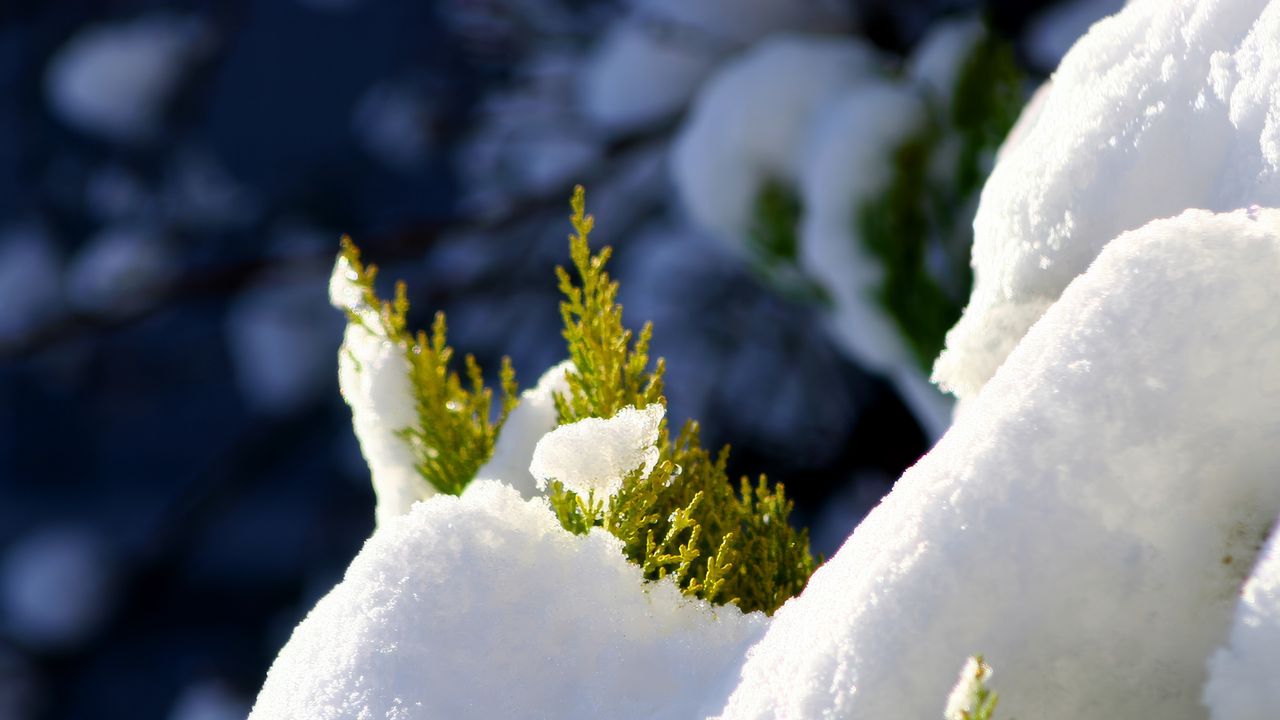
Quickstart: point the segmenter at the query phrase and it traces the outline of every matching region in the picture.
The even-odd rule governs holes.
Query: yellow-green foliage
[[[761,610],[771,613],[802,589],[816,566],[808,548],[807,532],[794,529],[786,522],[792,508],[780,485],[771,489],[763,476],[755,485],[743,478],[736,492],[726,473],[727,447],[714,457],[701,447],[698,425],[690,421],[673,440],[665,423],[659,435],[660,460],[647,478],[636,471],[626,478],[619,493],[606,503],[580,498],[554,482],[549,497],[564,527],[580,534],[598,525],[622,540],[627,557],[644,568],[646,577],[656,580],[670,575],[685,593],[716,603],[733,602],[746,611]],[[623,407],[662,402],[662,360],[649,369],[648,347],[651,330],[647,323],[636,338],[622,326],[622,307],[616,303],[617,286],[603,269],[610,255],[608,247],[593,257],[587,242],[594,220],[585,213],[584,192],[577,187],[572,202],[574,234],[569,242],[579,285],[563,267],[557,270],[565,300],[561,307],[570,356],[578,371],[568,374],[569,394],[555,398],[561,425],[589,417],[610,417]]]
[[[455,351],[447,344],[445,315],[437,312],[429,335],[422,331],[412,334],[406,328],[406,317],[409,307],[404,282],[397,282],[393,301],[383,301],[374,291],[377,266],[361,264],[359,249],[349,239],[343,237],[341,256],[350,266],[354,282],[363,292],[363,307],[347,310],[348,321],[407,349],[418,418],[417,426],[403,429],[402,434],[413,450],[420,475],[440,492],[459,495],[492,453],[495,440],[505,418],[518,401],[513,369],[508,358],[502,360],[500,375],[503,397],[497,421],[491,419],[493,392],[484,385],[482,371],[472,355],[467,355],[463,362],[465,379],[449,368]]]

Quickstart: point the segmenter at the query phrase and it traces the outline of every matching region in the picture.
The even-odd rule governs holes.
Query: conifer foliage
[[[743,477],[736,491],[726,472],[728,447],[714,455],[702,447],[697,422],[688,422],[674,438],[665,424],[659,435],[660,461],[647,477],[635,471],[626,478],[619,493],[606,502],[591,498],[581,499],[554,482],[549,497],[565,528],[580,533],[601,526],[622,540],[627,557],[643,567],[650,580],[671,576],[683,591],[715,603],[735,603],[745,611],[761,610],[771,613],[802,589],[816,566],[808,547],[807,531],[793,529],[786,521],[792,507],[780,485],[771,488],[763,476],[754,484]],[[594,219],[585,212],[585,192],[578,186],[571,202],[574,233],[569,243],[578,282],[562,267],[557,272],[564,297],[561,307],[569,353],[577,370],[568,374],[569,394],[556,398],[560,424],[591,417],[610,417],[623,407],[666,402],[661,394],[664,365],[660,359],[649,368],[648,350],[652,327],[646,324],[635,338],[622,324],[622,307],[616,303],[617,285],[603,269],[610,255],[608,248],[593,256],[587,243]]]
[[[566,530],[583,535],[597,526],[621,538],[627,558],[641,566],[650,581],[670,576],[684,593],[718,604],[735,603],[743,610],[772,612],[802,589],[815,568],[806,531],[793,529],[787,522],[792,506],[781,485],[771,486],[763,476],[754,484],[744,477],[735,489],[726,472],[728,447],[713,455],[702,447],[698,423],[688,421],[674,437],[664,421],[658,436],[659,461],[647,475],[638,467],[625,478],[618,493],[610,497],[580,497],[553,481],[548,492],[551,507]],[[481,369],[471,356],[465,357],[462,374],[451,368],[454,352],[447,342],[444,314],[437,314],[430,333],[406,330],[407,299],[404,283],[397,284],[393,300],[381,300],[375,292],[376,267],[363,265],[356,245],[345,239],[339,261],[358,300],[346,304],[349,322],[406,349],[419,422],[398,432],[413,450],[419,475],[441,493],[460,494],[490,456],[503,421],[519,400],[513,369],[505,358],[499,372],[502,400],[493,420],[493,390],[485,386]],[[607,247],[592,255],[588,240],[594,221],[585,211],[585,192],[579,185],[571,199],[573,232],[569,242],[574,274],[557,267],[565,341],[573,368],[566,376],[568,393],[554,395],[559,426],[590,418],[611,418],[624,408],[663,404],[663,360],[649,361],[651,325],[645,324],[637,335],[623,325],[617,285],[604,269],[612,253]]]

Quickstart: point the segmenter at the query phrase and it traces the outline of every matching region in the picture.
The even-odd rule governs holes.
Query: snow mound
[[[353,312],[367,319],[364,323],[349,322],[338,355],[340,392],[352,411],[353,427],[369,469],[377,500],[376,517],[379,525],[408,511],[413,503],[435,493],[435,489],[418,473],[412,448],[399,432],[417,424],[418,419],[407,351],[403,344],[379,333],[383,326],[376,318],[377,310],[366,304],[361,289],[355,284],[356,274],[345,257],[340,257],[331,276],[329,290],[331,301],[335,307]]]
[[[1273,532],[1270,541],[1244,588],[1231,631],[1229,645],[1215,653],[1209,664],[1209,681],[1205,689],[1204,702],[1210,707],[1212,720],[1267,720],[1274,717],[1280,705],[1280,642],[1280,533]]]
[[[1036,120],[1016,146],[1003,153],[983,191],[974,226],[975,287],[964,316],[948,335],[947,348],[935,366],[935,379],[962,399],[975,395],[1031,325],[1113,237],[1158,218],[1171,217],[1190,207],[1223,212],[1253,205],[1280,206],[1280,42],[1280,1],[1244,0],[1229,3],[1188,0],[1135,0],[1119,13],[1094,25],[1064,58]]]
[[[593,492],[598,500],[617,494],[626,476],[638,468],[647,476],[653,469],[660,457],[656,445],[665,410],[661,404],[655,403],[642,408],[624,407],[610,419],[588,418],[556,428],[538,441],[528,471],[536,478],[538,488],[543,489],[549,481],[558,480],[569,490],[584,497]]]
[[[134,143],[151,139],[161,128],[161,116],[178,83],[192,63],[204,53],[208,45],[207,29],[199,19],[161,13],[119,23],[92,27],[75,36],[52,60],[45,78],[46,93],[55,115],[75,128],[113,141]]]
[[[718,71],[698,96],[691,113],[673,143],[671,165],[674,181],[685,207],[695,222],[735,246],[744,244],[751,225],[755,204],[762,188],[771,180],[796,187],[802,171],[803,151],[814,118],[821,116],[826,103],[849,87],[862,82],[875,71],[877,60],[873,49],[849,38],[829,39],[788,35],[770,38]]]
[[[619,540],[599,529],[580,537],[564,531],[543,499],[524,501],[514,489],[496,482],[476,481],[460,497],[436,496],[380,527],[352,563],[343,581],[324,597],[297,628],[269,672],[249,720],[396,718],[606,717],[611,718],[705,717],[708,705],[722,702],[747,646],[759,638],[768,621],[761,613],[746,615],[731,607],[714,608],[684,596],[669,582],[644,583],[640,568],[625,560]]]
[[[556,429],[558,418],[554,400],[554,394],[566,394],[570,391],[565,375],[575,369],[571,361],[566,360],[552,367],[543,374],[534,388],[523,391],[518,406],[511,411],[496,440],[492,457],[477,472],[477,479],[500,480],[514,487],[526,498],[534,495],[538,485],[529,468],[537,445],[544,435]]]
[[[936,448],[907,473],[800,595],[779,609],[765,638],[752,649],[723,718],[935,718],[964,658],[979,652],[1002,673],[1000,716],[1060,720],[1083,717],[1203,718],[1198,692],[1205,682],[1205,660],[1227,633],[1236,596],[1266,530],[1280,512],[1280,452],[1274,440],[1280,429],[1280,283],[1280,210],[1215,214],[1193,210],[1115,239],[1040,320]]]

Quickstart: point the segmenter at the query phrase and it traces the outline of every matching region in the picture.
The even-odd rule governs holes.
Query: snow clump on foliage
[[[876,70],[877,59],[873,49],[851,38],[823,39],[784,35],[764,40],[743,56],[725,65],[702,89],[673,146],[671,160],[673,178],[689,213],[700,226],[711,230],[734,246],[748,237],[754,207],[761,191],[770,180],[796,185],[802,172],[803,150],[812,122],[829,100],[845,88],[863,81]]]
[[[348,322],[339,354],[339,385],[342,396],[351,408],[354,430],[370,470],[377,501],[376,515],[379,524],[408,511],[412,503],[434,494],[435,490],[418,473],[414,454],[402,432],[418,423],[407,350],[401,343],[382,334],[383,326],[378,319],[378,310],[368,304],[362,289],[355,283],[357,276],[346,257],[341,257],[335,265],[329,286],[330,300],[334,307],[352,312],[364,322]]]
[[[759,637],[768,620],[762,613],[744,614],[733,606],[715,607],[682,595],[671,581],[645,582],[641,568],[625,559],[619,540],[599,528],[579,537],[564,530],[544,499],[523,500],[514,489],[494,481],[475,481],[458,497],[438,495],[380,527],[349,567],[345,577],[300,624],[270,670],[249,720],[333,720],[339,718],[486,718],[519,717],[610,718],[703,717],[723,701],[743,653]]]
[[[651,473],[659,458],[657,446],[659,429],[665,413],[663,405],[656,403],[638,410],[632,406],[624,407],[609,419],[590,417],[558,427],[541,439],[535,448],[529,470],[537,480],[538,488],[544,490],[550,480],[558,480],[569,490],[583,497],[593,494],[598,500],[617,494],[626,475],[639,469],[642,477]]]
[[[936,365],[935,379],[962,399],[974,396],[1025,333],[1075,276],[1084,271],[1108,242],[1125,231],[1194,207],[1222,212],[1251,205],[1280,206],[1280,28],[1280,3],[1260,0],[1205,3],[1192,0],[1135,0],[1119,13],[1099,23],[1069,51],[1055,75],[1037,118],[1016,147],[1004,154],[985,187],[976,219],[973,254],[976,282],[966,314],[948,336],[947,349]]]

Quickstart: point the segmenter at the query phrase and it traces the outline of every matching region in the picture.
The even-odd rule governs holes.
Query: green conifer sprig
[[[400,433],[413,450],[419,475],[439,492],[459,495],[492,454],[497,435],[508,414],[518,402],[518,390],[511,361],[504,357],[499,372],[500,385],[503,394],[497,419],[491,419],[493,391],[484,385],[482,370],[471,354],[464,357],[465,379],[450,367],[455,351],[448,345],[445,314],[437,312],[429,335],[421,330],[412,335],[407,329],[408,302],[405,284],[398,281],[392,301],[379,299],[374,288],[378,268],[361,263],[359,250],[349,238],[343,237],[340,255],[348,264],[363,297],[362,307],[346,309],[348,320],[406,349],[418,419],[416,426],[401,429]]]
[[[714,458],[702,447],[698,425],[690,421],[673,440],[664,422],[658,441],[660,459],[648,477],[636,471],[625,477],[621,490],[606,503],[580,498],[553,481],[548,497],[564,528],[580,534],[601,526],[622,540],[626,556],[641,567],[651,581],[670,576],[685,593],[716,603],[734,602],[745,611],[761,610],[770,613],[802,589],[815,568],[806,531],[793,529],[787,522],[792,506],[781,485],[771,489],[763,476],[754,486],[745,477],[736,492],[726,473],[727,446]],[[661,394],[664,365],[660,359],[649,369],[650,326],[646,324],[636,339],[622,324],[622,307],[616,303],[617,285],[603,269],[611,253],[608,248],[593,256],[587,243],[594,219],[585,213],[585,192],[578,186],[571,202],[574,235],[570,238],[571,256],[579,281],[561,267],[557,272],[565,299],[561,306],[570,357],[578,370],[567,375],[569,392],[555,398],[561,424],[591,417],[610,417],[623,407],[666,402]]]

